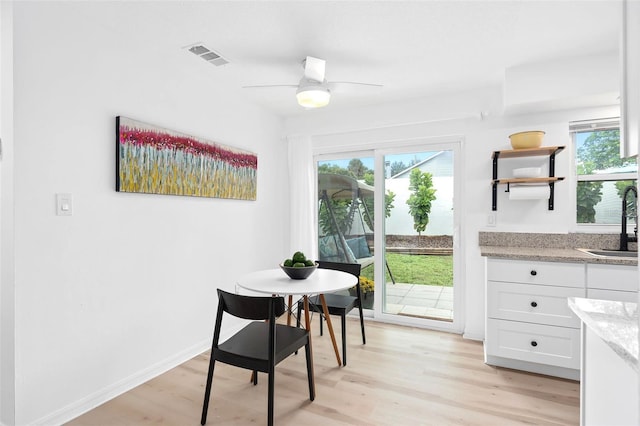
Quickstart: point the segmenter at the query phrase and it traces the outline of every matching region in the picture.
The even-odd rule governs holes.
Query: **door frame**
[[[464,331],[465,301],[465,270],[462,266],[464,257],[464,247],[459,243],[464,231],[460,217],[464,208],[463,191],[463,179],[464,161],[463,157],[464,135],[448,135],[450,136],[410,138],[351,146],[345,145],[314,149],[313,159],[316,191],[317,189],[317,162],[346,158],[367,157],[374,157],[374,200],[374,217],[385,217],[384,202],[377,202],[384,199],[384,172],[384,155],[440,150],[454,150],[454,220],[453,229],[454,299],[454,318],[452,322],[382,313],[382,297],[375,297],[373,310],[369,310],[367,317],[382,322],[452,332],[460,334]],[[380,287],[384,281],[384,250],[374,250],[375,272],[376,294],[383,294]],[[384,247],[385,220],[377,220],[374,224],[374,247]],[[316,212],[315,223],[316,228],[318,219]]]
[[[460,218],[464,207],[462,197],[462,153],[463,137],[459,136],[451,137],[421,138],[395,143],[393,148],[382,148],[374,149],[375,155],[374,166],[375,170],[384,170],[384,157],[388,155],[428,151],[452,150],[454,155],[453,239],[453,259],[454,295],[453,306],[454,318],[452,322],[384,313],[383,309],[385,296],[374,298],[374,318],[384,322],[413,326],[459,333],[463,333],[464,323],[464,270],[461,266],[464,257],[463,248],[459,243],[460,237],[464,235]],[[382,286],[385,280],[384,273],[384,250],[374,250],[376,294],[384,295]],[[374,222],[374,247],[384,247],[385,220]],[[375,173],[375,200],[384,200],[384,181],[385,177],[383,173]],[[374,203],[375,217],[384,217],[384,203]]]

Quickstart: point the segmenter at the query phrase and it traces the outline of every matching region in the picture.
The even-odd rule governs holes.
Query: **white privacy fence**
[[[429,223],[422,235],[453,235],[453,200],[454,182],[453,177],[447,176],[445,177],[432,177],[433,186],[436,190],[435,194],[436,198],[432,203],[431,213],[429,215]],[[408,178],[400,178],[398,179],[386,179],[385,184],[386,190],[395,193],[395,198],[393,203],[394,207],[391,211],[391,216],[386,219],[385,230],[387,235],[418,235],[413,226],[413,218],[409,212],[409,207],[406,203],[411,194]]]

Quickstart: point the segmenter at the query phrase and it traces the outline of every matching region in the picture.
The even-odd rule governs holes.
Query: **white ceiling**
[[[296,84],[303,73],[301,60],[308,55],[327,60],[327,80],[354,81],[384,84],[383,90],[334,93],[329,108],[339,109],[356,105],[381,103],[502,84],[505,70],[510,67],[562,58],[611,52],[618,49],[621,4],[615,0],[533,1],[529,0],[475,1],[223,1],[119,3],[128,9],[109,24],[116,32],[127,28],[127,44],[131,46],[150,45],[156,51],[177,62],[182,78],[196,78],[204,84],[221,86],[282,116],[310,113],[295,103],[295,88],[241,89],[246,85],[279,84]],[[187,52],[182,47],[200,42],[231,61],[227,66],[217,68]]]

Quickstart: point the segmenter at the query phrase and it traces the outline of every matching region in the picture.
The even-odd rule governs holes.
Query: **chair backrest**
[[[358,263],[342,263],[338,262],[318,261],[318,267],[325,269],[331,269],[349,273],[356,277],[356,282],[354,285],[356,292],[356,296],[361,310],[362,304],[362,292],[359,278],[361,270],[361,265]]]
[[[260,297],[240,295],[231,293],[218,289],[219,304],[221,309],[233,316],[249,320],[265,320],[282,315],[285,311],[284,297]]]
[[[357,277],[361,276],[360,275],[361,269],[361,265],[358,263],[345,263],[325,261],[318,261],[319,266],[317,267],[324,269],[329,269],[341,271],[349,273]]]

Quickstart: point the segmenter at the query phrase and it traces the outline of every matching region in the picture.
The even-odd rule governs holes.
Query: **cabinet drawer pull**
[[[534,308],[538,306],[537,302],[533,301],[532,301],[530,305],[532,306],[530,307],[534,307]]]
[[[530,273],[532,276],[536,276],[537,275],[537,271],[535,270],[531,270]]]
[[[538,344],[535,340],[533,341],[531,341],[531,346],[536,347]]]

